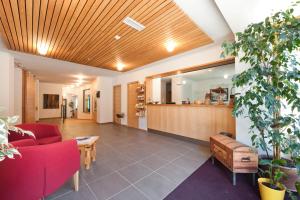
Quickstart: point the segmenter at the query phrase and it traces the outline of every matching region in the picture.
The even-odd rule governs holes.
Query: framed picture
[[[218,87],[220,88],[210,89],[210,94],[211,102],[217,102],[219,98],[220,95],[221,99],[225,102],[228,101],[229,96],[228,95],[228,88],[224,88]]]
[[[59,95],[57,94],[43,94],[43,109],[59,109]]]

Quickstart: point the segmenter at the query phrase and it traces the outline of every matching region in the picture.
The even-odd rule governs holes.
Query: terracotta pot
[[[297,168],[293,168],[280,166],[280,170],[285,173],[286,177],[282,180],[282,183],[286,186],[287,190],[295,192],[297,192],[297,190],[295,186],[295,183],[300,181],[300,178],[297,173]]]

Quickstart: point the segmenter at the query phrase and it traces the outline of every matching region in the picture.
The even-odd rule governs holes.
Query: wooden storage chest
[[[233,172],[233,185],[237,184],[236,183],[236,173],[252,173],[255,180],[255,175],[258,169],[258,155],[256,150],[233,139],[227,136],[219,134],[210,137],[210,149],[212,153],[212,160],[214,163],[214,158],[218,159],[220,162]]]

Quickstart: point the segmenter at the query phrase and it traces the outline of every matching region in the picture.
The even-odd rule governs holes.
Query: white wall
[[[198,48],[179,55],[175,56],[149,64],[138,69],[133,71],[127,72],[114,78],[113,84],[116,85],[121,84],[121,109],[124,114],[125,112],[125,118],[121,122],[122,124],[127,125],[127,84],[134,81],[145,82],[145,77],[161,73],[179,69],[186,67],[197,65],[201,64],[215,61],[220,59],[221,48],[221,44],[212,44],[204,47]],[[139,123],[139,128],[143,129],[147,129],[147,123],[146,118],[140,118]]]
[[[15,105],[14,98],[14,58],[9,54],[4,52],[0,52],[0,61],[1,65],[0,70],[0,78],[1,82],[0,87],[0,105],[1,109],[3,109],[0,114],[4,116],[10,116],[14,115],[14,109]]]
[[[22,88],[22,78],[23,74],[22,69],[15,67],[14,74],[14,115],[18,115],[19,116],[19,120],[18,123],[21,123],[22,121],[22,97],[23,93]]]
[[[39,85],[39,117],[40,119],[45,118],[54,118],[61,117],[61,113],[62,95],[62,90],[63,86],[62,84],[48,83],[40,82]],[[43,95],[45,94],[58,94],[59,96],[59,108],[57,109],[44,109],[43,106]]]
[[[161,98],[162,91],[161,90],[161,78],[156,78],[152,80],[152,101],[155,102],[161,102],[162,99]]]
[[[96,85],[95,89],[96,91],[100,91],[100,98],[97,98],[97,122],[100,123],[106,123],[113,122],[113,81],[111,77],[106,77],[100,76],[102,77],[97,77],[96,81]]]

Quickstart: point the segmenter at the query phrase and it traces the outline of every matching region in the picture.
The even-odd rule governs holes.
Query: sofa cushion
[[[19,140],[10,142],[10,145],[11,143],[14,147],[18,147],[31,146],[37,145],[37,144],[36,140],[32,139],[21,139],[23,140]]]
[[[61,142],[62,139],[61,136],[52,136],[54,137],[49,137],[38,139],[36,140],[39,145],[49,144],[59,142]]]

